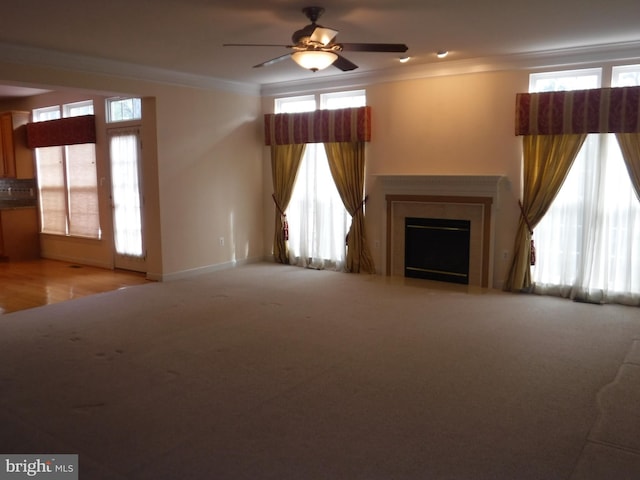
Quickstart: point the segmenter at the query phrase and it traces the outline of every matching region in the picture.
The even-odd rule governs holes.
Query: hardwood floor
[[[143,273],[132,272],[119,270],[111,270],[51,260],[42,260],[11,262],[0,262],[0,315],[4,314],[68,300],[107,291],[116,290],[124,287],[148,283]]]

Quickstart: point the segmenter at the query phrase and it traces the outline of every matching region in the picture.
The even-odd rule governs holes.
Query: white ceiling
[[[260,69],[251,66],[289,52],[283,47],[223,47],[222,43],[245,43],[290,44],[290,35],[310,22],[300,11],[309,1],[274,0],[111,0],[107,2],[94,0],[22,0],[3,3],[0,37],[0,60],[3,52],[53,62],[62,58],[69,62],[75,58],[119,67],[147,68],[264,87],[289,82],[307,82],[316,80],[347,79],[351,76],[441,66],[527,57],[534,55],[573,54],[584,60],[592,52],[623,51],[620,57],[627,60],[640,59],[640,9],[636,0],[493,0],[483,2],[476,0],[372,0],[365,2],[349,0],[324,0],[319,4],[327,9],[317,23],[339,31],[338,42],[406,43],[413,61],[403,65],[394,53],[344,53],[345,57],[361,67],[353,72],[342,72],[334,68],[315,73],[304,70],[288,60]],[[434,53],[442,48],[451,52],[445,60],[438,60]],[[54,52],[43,56],[43,50]]]
[[[47,92],[49,90],[40,89],[36,89],[28,87],[24,87],[12,85],[0,85],[0,100],[7,99],[23,97],[36,95]]]

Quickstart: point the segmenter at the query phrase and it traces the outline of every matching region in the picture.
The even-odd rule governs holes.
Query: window
[[[140,120],[142,117],[141,104],[141,98],[122,98],[118,97],[116,98],[111,98],[107,100],[107,122],[111,123],[136,120]]]
[[[76,145],[36,148],[36,162],[40,208],[41,232],[50,234],[94,238],[99,239],[101,235],[99,216],[95,148],[95,144],[80,144]],[[33,116],[35,122],[89,114],[93,114],[93,102],[87,101],[57,106],[52,106],[34,110]]]
[[[600,88],[601,84],[602,72],[602,68],[585,69],[556,72],[547,72],[534,74],[530,75],[530,79],[529,92],[535,92],[562,91],[567,90],[576,90]]]
[[[632,65],[628,66],[616,66],[612,68],[612,87],[640,86],[640,65]]]
[[[354,108],[359,107],[366,106],[366,94],[364,90],[359,90],[357,91],[352,91],[329,93],[320,95],[320,109],[326,109]]]
[[[548,212],[535,229],[533,237],[537,250],[537,260],[532,272],[535,290],[541,293],[553,293],[597,302],[610,301],[628,303],[640,300],[640,254],[637,248],[640,243],[640,203],[634,191],[614,134],[589,134],[563,185]],[[560,72],[531,75],[531,90],[583,89],[600,87],[602,74],[597,70],[592,69],[582,71]],[[612,86],[640,85],[640,65],[613,68],[612,73]]]
[[[289,226],[289,240],[290,262],[296,265],[314,268],[331,268],[339,270],[343,267],[346,256],[346,236],[352,219],[345,208],[332,178],[323,144],[307,144],[299,169],[290,202],[286,212]],[[295,113],[315,110],[319,104],[324,109],[331,109],[366,106],[366,97],[364,89],[359,91],[328,93],[317,96],[313,95],[276,99],[275,106],[276,113]]]
[[[63,111],[63,117],[71,117],[87,115],[92,115],[94,112],[93,105],[93,101],[84,101],[68,104],[62,105]]]
[[[55,106],[51,107],[47,107],[34,110],[33,115],[34,121],[44,121],[57,119],[61,118],[60,110],[60,106]]]
[[[286,98],[276,99],[275,104],[275,113],[296,113],[307,112],[316,110],[316,99],[314,95],[310,95],[308,96],[290,97]]]

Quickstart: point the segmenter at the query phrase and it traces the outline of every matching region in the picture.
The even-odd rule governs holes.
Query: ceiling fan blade
[[[311,42],[320,44],[325,46],[331,42],[335,38],[338,33],[338,31],[323,27],[317,26],[309,38]]]
[[[291,57],[291,53],[289,53],[272,59],[253,66],[253,68],[265,67],[274,64]]]
[[[275,44],[242,44],[231,43],[227,44],[224,44],[221,46],[226,47],[278,47],[289,48],[293,47],[291,45]]]
[[[342,43],[338,45],[340,45],[344,51],[376,52],[406,52],[408,49],[407,45],[403,44],[395,44],[373,43]]]
[[[338,54],[338,58],[331,65],[343,71],[350,71],[358,68],[358,66],[352,62],[345,58]]]

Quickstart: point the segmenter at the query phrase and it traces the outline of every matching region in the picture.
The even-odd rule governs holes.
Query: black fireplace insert
[[[464,284],[469,284],[470,220],[420,218],[406,217],[405,222],[405,276],[410,277]]]

